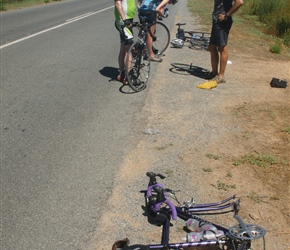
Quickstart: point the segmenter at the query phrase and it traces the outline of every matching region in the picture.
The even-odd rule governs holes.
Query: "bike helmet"
[[[184,45],[184,41],[181,39],[175,38],[171,41],[171,45],[176,48],[182,48]]]

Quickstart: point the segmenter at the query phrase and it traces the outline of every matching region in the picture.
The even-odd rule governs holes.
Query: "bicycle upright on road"
[[[147,47],[146,38],[147,33],[153,37],[153,50],[156,55],[161,56],[168,47],[170,40],[170,34],[168,28],[164,24],[160,22],[156,22],[156,28],[154,34],[151,34],[150,29],[150,25],[144,22],[144,23],[135,22],[132,26],[138,29],[138,34],[137,39],[131,46],[128,52],[128,55],[126,59],[126,64],[125,71],[129,86],[135,91],[138,92],[143,90],[147,87],[147,83],[149,79],[150,71],[150,59]]]

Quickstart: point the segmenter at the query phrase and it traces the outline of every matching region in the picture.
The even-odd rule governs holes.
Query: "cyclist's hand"
[[[129,27],[133,26],[132,25],[131,21],[127,19],[126,19],[122,22],[124,22],[124,26]]]

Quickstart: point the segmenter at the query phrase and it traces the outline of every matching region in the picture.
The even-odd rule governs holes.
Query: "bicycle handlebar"
[[[153,204],[151,208],[153,212],[158,213],[156,212],[160,211],[161,205],[164,204],[168,205],[171,211],[172,219],[175,220],[177,219],[177,211],[175,206],[171,201],[171,200],[167,198],[166,192],[164,188],[157,184],[153,186],[153,190],[157,193],[157,198],[155,204]]]
[[[155,191],[157,194],[157,198],[154,204],[152,204],[151,208],[154,213],[158,212],[160,209],[162,204],[164,204],[168,205],[171,211],[173,221],[177,219],[177,213],[175,205],[171,202],[171,200],[167,198],[166,191],[170,192],[172,190],[168,189],[164,189],[163,185],[157,182],[156,177],[158,177],[162,179],[165,179],[165,175],[164,177],[163,175],[158,173],[158,174],[151,172],[147,172],[146,174],[149,178],[148,188],[147,189],[146,196],[148,197],[152,197],[152,191]]]
[[[174,191],[163,187],[163,185],[156,181],[157,177],[163,179],[166,177],[161,174],[157,174],[153,172],[147,172],[146,174],[149,178],[148,189],[147,187],[146,195],[150,202],[155,201],[150,204],[150,208],[154,213],[158,212],[163,204],[168,205],[171,211],[172,219],[175,220],[177,219],[177,209],[170,199],[167,198],[167,192],[171,192],[169,193],[174,194],[176,193]],[[238,215],[239,207],[239,200],[235,202],[231,203],[226,203],[233,199],[235,199],[235,195],[234,195],[222,201],[214,203],[200,204],[196,204],[192,207],[182,207],[190,212],[199,212],[212,211],[223,210],[227,208],[233,207],[233,211]],[[153,199],[153,190],[156,194],[156,198]]]

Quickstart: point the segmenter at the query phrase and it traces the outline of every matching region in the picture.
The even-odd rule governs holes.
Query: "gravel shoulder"
[[[148,181],[145,175],[147,171],[159,172],[169,176],[163,181],[164,185],[176,190],[182,190],[178,196],[181,201],[187,200],[193,197],[198,202],[208,202],[222,199],[236,193],[242,200],[241,216],[248,223],[259,224],[267,229],[266,244],[267,249],[289,249],[289,207],[286,202],[289,197],[289,150],[289,134],[277,134],[278,129],[289,126],[289,87],[285,89],[272,89],[269,84],[272,78],[289,79],[290,62],[282,62],[252,58],[249,54],[244,54],[240,51],[230,51],[230,59],[233,63],[227,67],[227,83],[210,90],[203,90],[195,87],[205,80],[193,75],[174,71],[171,66],[172,62],[190,63],[210,70],[209,52],[195,51],[185,47],[181,49],[168,48],[161,64],[156,64],[156,74],[150,81],[148,98],[142,111],[135,132],[136,136],[132,143],[136,144],[134,152],[129,152],[125,158],[119,173],[115,180],[114,190],[108,202],[108,210],[100,220],[96,235],[91,244],[91,249],[109,250],[115,240],[128,237],[132,244],[146,244],[159,242],[161,228],[150,225],[143,213],[144,195],[140,192],[145,189]],[[233,160],[245,154],[254,152],[261,154],[284,154],[285,164],[280,165],[273,171],[272,182],[263,175],[266,170],[249,165],[238,167],[232,165]],[[186,22],[187,26],[202,30],[197,17],[191,15],[187,10],[186,1],[179,1],[175,22]],[[182,230],[183,224],[178,220],[172,229],[172,240],[181,240],[185,234]],[[236,224],[231,215],[210,218],[215,222],[228,226]],[[156,128],[161,132],[153,136],[141,133],[148,128]],[[257,203],[248,197],[253,193],[266,199]],[[223,182],[236,188],[218,189],[218,182]],[[262,241],[254,243],[254,249],[262,249]],[[277,111],[277,107],[284,107],[271,118],[272,109]],[[286,184],[282,190],[277,187],[277,181]],[[175,26],[170,34],[175,37]],[[205,169],[211,169],[208,173]],[[278,196],[278,199],[270,199]]]

